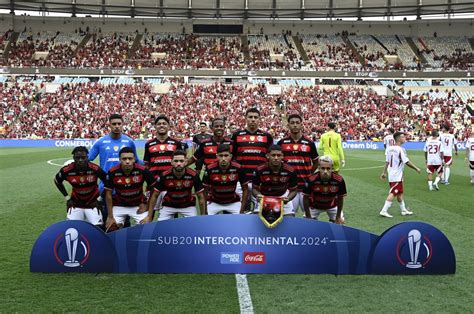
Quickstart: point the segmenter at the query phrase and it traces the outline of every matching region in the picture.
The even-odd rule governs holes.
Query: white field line
[[[60,158],[49,160],[48,159],[47,163],[54,166],[58,166],[62,167],[64,164],[64,162],[60,164],[54,162],[57,161],[61,160],[66,161],[72,158],[67,157],[63,158]]]
[[[249,289],[247,279],[245,274],[236,274],[236,283],[239,301],[240,309],[240,313],[250,314],[254,314],[253,306]]]

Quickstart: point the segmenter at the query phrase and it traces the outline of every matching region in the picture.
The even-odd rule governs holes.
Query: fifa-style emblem
[[[116,150],[116,153],[119,149],[119,147],[118,146],[114,146],[113,148],[115,152]]]
[[[80,177],[80,182],[83,183],[85,182],[85,177],[83,176]]]
[[[73,268],[78,267],[82,265],[88,260],[90,251],[90,245],[87,239],[83,235],[79,236],[79,232],[74,228],[69,228],[62,234],[57,237],[54,244],[54,254],[57,261],[61,264],[66,267]],[[63,252],[67,253],[67,259],[62,258]],[[80,261],[78,258],[77,258],[79,253],[81,257]],[[77,245],[80,243],[80,246]]]
[[[293,145],[293,150],[298,151],[298,145],[294,144],[296,145]]]
[[[131,179],[130,178],[126,178],[125,181],[128,185],[131,181]]]
[[[250,136],[250,141],[255,141],[255,136]]]
[[[277,226],[283,219],[283,199],[280,197],[275,197],[263,196],[260,202],[259,216],[265,226],[269,228],[273,228]]]
[[[165,145],[160,145],[160,150],[163,150],[161,151],[165,150]]]
[[[407,268],[411,269],[415,269],[424,268],[430,261],[432,257],[432,246],[430,240],[427,236],[422,237],[421,233],[418,229],[414,229],[409,231],[407,236],[400,239],[397,246],[397,256],[398,260],[401,264]]]

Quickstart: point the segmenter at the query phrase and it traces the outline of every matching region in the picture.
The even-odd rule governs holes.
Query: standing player
[[[145,203],[145,196],[143,192],[143,186],[146,181],[147,189],[153,189],[157,183],[150,171],[140,164],[136,163],[135,157],[133,149],[125,147],[120,150],[119,156],[120,160],[120,164],[114,167],[109,170],[107,180],[105,186],[105,195],[108,212],[108,216],[106,224],[107,230],[116,225],[119,229],[122,227],[127,216],[134,220],[136,224],[146,222],[147,212],[147,207]],[[155,190],[152,198],[156,200],[157,195]],[[113,195],[113,191],[116,193]]]
[[[202,142],[212,137],[211,136],[211,135],[207,133],[207,129],[208,129],[207,123],[203,121],[203,122],[200,123],[200,133],[195,134],[193,137],[193,155],[200,146]],[[196,166],[195,168],[199,175],[200,174],[204,163],[204,161],[200,159],[196,159]]]
[[[344,153],[342,147],[342,142],[341,135],[335,132],[336,124],[331,122],[328,125],[329,130],[321,136],[319,146],[319,150],[323,150],[325,155],[330,156],[333,161],[333,166],[334,172],[338,173],[340,170],[340,168],[345,166],[345,160]]]
[[[87,156],[89,152],[86,147],[80,146],[73,149],[72,153],[74,162],[62,167],[55,177],[54,182],[58,189],[65,197],[67,208],[67,220],[81,220],[86,221],[94,225],[99,226],[103,226],[103,220],[100,211],[102,207],[100,201],[97,200],[100,194],[97,183],[98,179],[106,181],[106,173],[97,165],[88,161]],[[72,185],[72,193],[70,197],[62,182],[67,181]]]
[[[298,178],[298,191],[297,195],[292,201],[295,213],[296,213],[299,207],[304,211],[302,191],[308,178],[316,169],[318,165],[318,158],[319,156],[314,142],[302,134],[302,117],[297,114],[292,114],[288,116],[288,126],[290,134],[288,137],[281,139],[278,143],[282,148],[284,156],[284,161],[295,170]]]
[[[394,145],[395,145],[395,141],[393,135],[395,131],[393,128],[389,128],[389,134],[385,136],[383,142],[384,142],[385,154],[386,156],[387,154],[387,152],[388,148]]]
[[[187,161],[188,166],[195,162],[196,162],[196,169],[198,166],[198,161],[200,161],[207,167],[211,164],[217,161],[216,153],[217,149],[220,144],[230,145],[231,149],[233,143],[231,139],[224,136],[225,128],[225,124],[224,119],[220,118],[215,118],[211,123],[211,128],[214,134],[209,138],[203,140],[195,152],[191,159]],[[200,173],[200,171],[197,172]]]
[[[255,108],[251,108],[246,111],[245,117],[246,121],[246,128],[234,133],[232,138],[233,146],[232,152],[236,161],[241,165],[247,180],[252,180],[253,174],[259,165],[266,162],[267,160],[266,156],[269,151],[269,147],[273,144],[273,139],[270,134],[259,129],[261,118],[260,111]],[[250,195],[252,190],[252,184],[250,184],[249,189]],[[241,190],[239,187],[236,193],[241,194]],[[247,210],[248,210],[251,202],[248,202]],[[255,203],[253,199],[251,203]]]
[[[470,136],[466,142],[466,154],[465,161],[469,164],[470,172],[470,183],[474,185],[474,126],[471,130],[471,132]]]
[[[256,170],[253,179],[253,193],[256,199],[259,200],[264,196],[283,197],[284,207],[284,215],[294,216],[294,210],[292,202],[297,193],[298,181],[294,170],[283,162],[283,156],[282,148],[278,145],[272,145],[269,149],[267,156],[268,160],[266,163],[260,165]],[[259,211],[258,205],[254,210],[255,213]]]
[[[343,209],[343,204],[344,198],[347,194],[346,186],[343,177],[333,172],[333,162],[330,156],[322,156],[319,160],[319,171],[309,177],[304,189],[304,210],[307,218],[310,217],[317,220],[321,213],[326,212],[331,222],[338,224],[344,224]]]
[[[241,166],[232,160],[231,147],[227,144],[220,144],[217,148],[217,161],[207,166],[203,178],[203,182],[208,198],[208,215],[214,215],[222,211],[234,214],[244,213],[246,207],[246,203],[248,199],[248,179],[242,171]],[[236,192],[237,183],[240,183],[243,192],[242,197],[242,201],[240,201],[240,197]]]
[[[176,150],[173,154],[171,163],[172,167],[161,174],[156,187],[157,192],[166,191],[163,201],[163,205],[159,216],[158,221],[168,220],[176,217],[175,214],[181,214],[185,217],[197,216],[196,203],[196,199],[192,191],[194,188],[202,215],[206,214],[207,210],[206,203],[206,199],[204,195],[204,189],[198,173],[191,169],[186,167],[186,152],[182,150]],[[157,194],[153,193],[151,198],[147,220],[147,222],[152,221],[154,215],[152,207],[156,201]]]
[[[441,179],[443,172],[443,154],[441,150],[442,143],[438,138],[438,132],[433,129],[431,138],[425,143],[424,149],[425,161],[427,166],[428,178],[428,185],[430,191],[439,190],[438,184]],[[433,183],[433,174],[436,173],[436,177]]]
[[[405,164],[419,173],[421,170],[409,160],[405,150],[400,146],[407,141],[406,140],[405,134],[401,132],[394,132],[395,145],[388,148],[386,158],[386,162],[381,177],[383,181],[387,176],[387,171],[390,188],[389,193],[380,214],[380,215],[384,217],[390,218],[394,217],[387,212],[391,206],[393,201],[396,197],[399,203],[402,216],[403,215],[412,215],[413,213],[406,208],[403,196],[404,189],[403,186],[403,173]]]
[[[444,179],[440,182],[449,186],[450,168],[453,162],[452,153],[454,147],[456,157],[458,154],[457,145],[456,147],[457,142],[455,137],[453,134],[449,133],[450,129],[449,125],[446,124],[441,127],[443,131],[440,135],[440,139],[442,146],[441,145],[444,161],[443,178]]]

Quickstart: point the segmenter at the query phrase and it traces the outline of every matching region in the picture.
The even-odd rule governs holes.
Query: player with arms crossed
[[[108,215],[106,226],[107,230],[111,230],[122,227],[127,216],[134,220],[136,224],[146,222],[148,207],[145,203],[145,196],[143,192],[144,183],[146,182],[148,189],[153,189],[157,183],[150,171],[143,166],[137,163],[135,157],[133,149],[129,147],[124,147],[119,151],[120,164],[110,169],[107,176],[107,180],[105,186],[105,193]],[[156,190],[154,190],[154,200],[157,197]]]
[[[465,161],[469,164],[470,172],[470,183],[474,185],[474,127],[472,127],[470,136],[466,142],[466,154]]]
[[[336,125],[331,121],[328,125],[329,131],[328,131],[322,135],[320,141],[319,146],[319,150],[323,149],[324,155],[330,156],[333,161],[333,169],[337,174],[340,170],[340,168],[345,166],[345,160],[344,153],[342,147],[342,142],[341,135],[335,132]]]
[[[187,217],[192,217],[197,215],[196,204],[196,199],[192,190],[194,188],[202,215],[207,214],[206,200],[202,183],[197,172],[191,169],[186,167],[186,152],[182,150],[176,150],[173,154],[171,162],[172,167],[161,174],[155,189],[159,192],[165,191],[166,193],[163,199],[163,205],[159,215],[158,221],[173,219],[177,213]],[[158,195],[154,192],[150,198],[150,203],[148,215],[146,222],[153,221],[154,213],[153,207],[155,204]]]
[[[205,193],[208,197],[208,203],[207,207],[208,215],[214,215],[222,211],[234,214],[244,213],[246,207],[246,203],[248,199],[248,179],[242,171],[241,166],[232,160],[231,147],[226,144],[220,144],[217,148],[217,161],[207,166],[203,179],[203,183],[206,191]],[[241,203],[240,197],[236,192],[236,188],[239,181],[243,191]]]
[[[94,225],[102,227],[103,223],[101,212],[102,204],[98,199],[99,195],[98,180],[106,181],[106,173],[97,165],[88,161],[87,156],[89,152],[86,147],[80,146],[73,149],[72,153],[74,162],[62,167],[55,177],[54,182],[58,189],[65,197],[67,208],[67,220],[79,220],[86,221]],[[70,197],[63,183],[65,181],[69,182],[72,187],[72,192]]]
[[[442,145],[442,149],[444,161],[443,178],[444,179],[440,182],[449,186],[450,168],[453,161],[452,152],[454,147],[456,157],[458,154],[457,145],[457,140],[453,134],[449,133],[450,129],[449,125],[446,124],[441,127],[443,131],[440,135],[440,140]]]
[[[405,134],[401,132],[394,132],[395,145],[388,148],[386,158],[386,162],[381,177],[382,180],[386,179],[388,171],[388,179],[390,187],[389,193],[382,209],[379,214],[384,217],[390,218],[394,217],[387,212],[391,206],[393,201],[396,197],[399,203],[402,216],[403,215],[412,215],[413,213],[406,208],[403,195],[404,190],[403,185],[403,173],[405,164],[419,173],[421,170],[409,160],[405,150],[400,146],[407,141],[406,140]]]
[[[283,162],[283,156],[282,148],[278,145],[272,145],[267,155],[268,161],[257,168],[253,178],[253,193],[258,202],[264,196],[282,197],[284,205],[284,215],[289,216],[294,216],[295,213],[292,202],[291,202],[296,195],[298,186],[297,177],[293,169]],[[254,210],[255,214],[259,212],[260,203]]]
[[[343,177],[333,172],[333,162],[330,156],[323,156],[319,158],[319,170],[316,174],[311,175],[305,185],[303,192],[303,200],[305,213],[307,218],[312,218],[318,220],[319,215],[324,212],[326,212],[331,222],[338,224],[344,224],[343,209],[344,198],[347,194],[346,186]]]
[[[424,150],[425,159],[427,168],[428,178],[428,185],[430,191],[439,190],[438,184],[441,179],[443,172],[443,155],[441,147],[442,146],[441,142],[438,138],[438,131],[434,130],[430,139],[425,143]],[[433,183],[433,176],[436,172],[436,177]]]

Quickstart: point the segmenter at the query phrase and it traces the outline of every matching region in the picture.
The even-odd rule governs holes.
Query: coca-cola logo
[[[265,264],[266,260],[265,259],[265,253],[263,252],[244,252],[244,264]]]

